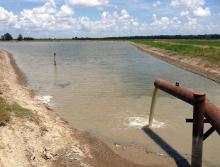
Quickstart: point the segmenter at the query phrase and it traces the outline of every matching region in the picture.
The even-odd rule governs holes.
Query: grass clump
[[[9,121],[10,117],[10,107],[8,103],[7,104],[6,100],[1,97],[0,98],[0,126],[5,125],[5,123]]]
[[[33,115],[32,111],[29,109],[23,107],[16,103],[14,103],[10,105],[11,111],[14,112],[17,117],[28,118],[32,117]]]
[[[11,114],[14,113],[15,115],[16,116],[22,118],[26,118],[31,119],[33,118],[33,114],[31,110],[23,107],[18,104],[15,102],[11,104],[8,103],[4,98],[0,97],[0,126],[4,126],[7,122],[9,122]]]

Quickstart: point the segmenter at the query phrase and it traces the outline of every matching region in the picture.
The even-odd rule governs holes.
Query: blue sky
[[[0,34],[8,32],[16,36],[21,33],[25,36],[40,37],[62,38],[81,37],[96,37],[117,36],[150,35],[159,35],[164,34],[172,35],[220,33],[220,0],[0,0]]]

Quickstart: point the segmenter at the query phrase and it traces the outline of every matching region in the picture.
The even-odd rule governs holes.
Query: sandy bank
[[[106,144],[90,134],[86,132],[82,132],[73,128],[66,122],[40,102],[34,99],[30,90],[26,85],[24,77],[7,51],[0,50],[0,91],[2,96],[10,102],[16,102],[23,106],[32,110],[34,115],[34,119],[30,119],[20,118],[12,115],[9,123],[5,126],[0,127],[0,167],[28,167],[32,166],[41,167],[68,167],[72,166],[95,167],[130,167],[153,166],[176,166],[174,160],[170,158],[153,154],[147,154],[144,150],[131,147],[126,147],[110,144],[112,148],[111,150]],[[135,161],[136,163],[129,161],[128,159]]]
[[[177,54],[162,49],[156,48],[142,44],[138,44],[133,42],[127,42],[130,44],[147,53],[150,53],[151,55],[156,57],[160,59],[176,66],[182,68],[191,72],[195,73],[212,80],[216,82],[220,83],[220,65],[215,64],[211,64],[207,61],[203,60],[204,59],[194,57],[177,55]]]

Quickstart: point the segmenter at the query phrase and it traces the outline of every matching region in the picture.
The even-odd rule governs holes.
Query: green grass
[[[220,48],[216,47],[217,46],[219,45],[220,47],[220,41],[198,40],[132,40],[132,42],[138,43],[167,50],[181,55],[195,57],[199,57],[203,59],[207,60],[212,63],[219,63],[220,61]],[[206,47],[203,46],[206,45]]]
[[[220,47],[220,40],[167,40],[165,41],[169,41],[171,42],[185,44],[196,45],[205,46],[216,47]]]
[[[27,118],[31,118],[33,115],[32,111],[30,109],[24,108],[18,104],[16,103],[14,103],[10,105],[10,108],[12,112],[14,112],[17,117],[20,117],[25,118],[23,117]]]
[[[31,118],[31,119],[33,118],[33,114],[31,110],[23,107],[16,103],[15,102],[11,104],[8,103],[4,98],[0,97],[0,126],[3,125],[10,120],[10,115],[14,113],[15,116],[22,118]]]
[[[1,97],[0,98],[0,124],[4,123],[9,121],[10,117],[10,112],[9,114],[10,108],[10,107],[6,101]]]

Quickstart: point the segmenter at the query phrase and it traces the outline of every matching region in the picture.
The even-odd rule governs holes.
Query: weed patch
[[[10,107],[6,101],[1,96],[0,99],[0,126],[6,125],[4,124],[9,121],[10,117]]]
[[[23,117],[27,118],[31,118],[33,115],[32,111],[30,109],[24,108],[18,104],[16,103],[14,103],[10,105],[11,111],[14,112],[17,117],[20,117],[25,118]]]

